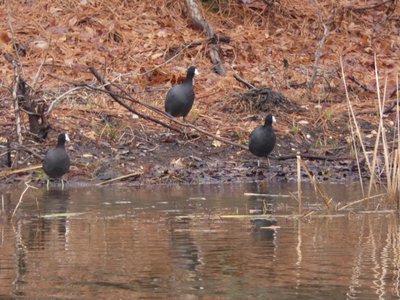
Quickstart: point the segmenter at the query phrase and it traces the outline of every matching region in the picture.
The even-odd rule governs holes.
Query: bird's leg
[[[50,181],[50,180],[47,176],[47,181],[46,185],[47,191],[49,191]]]
[[[63,191],[64,189],[64,181],[62,177],[61,178],[61,187]]]
[[[185,139],[189,139],[188,135],[186,130],[187,130],[186,126],[184,126],[184,135]],[[184,115],[183,120],[183,122],[186,123],[186,118]]]
[[[261,160],[257,159],[257,166],[259,169],[260,165],[260,161]]]

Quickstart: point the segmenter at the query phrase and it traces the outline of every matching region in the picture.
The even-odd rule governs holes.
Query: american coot
[[[266,116],[264,126],[255,128],[250,136],[249,145],[249,149],[251,153],[257,156],[262,157],[267,157],[271,153],[274,148],[276,142],[276,138],[274,130],[271,123],[276,122],[275,117],[270,114]]]
[[[193,66],[188,68],[186,78],[182,83],[171,88],[168,92],[166,98],[165,107],[165,111],[169,114],[175,117],[179,117],[182,116],[184,120],[190,111],[193,105],[195,95],[193,87],[193,79],[195,75],[199,74],[197,69]]]
[[[65,149],[65,142],[69,140],[68,134],[61,133],[58,137],[58,142],[56,148],[49,150],[46,154],[43,161],[43,168],[44,172],[49,176],[47,177],[54,179],[61,178],[62,188],[64,187],[64,183],[62,177],[66,173],[69,171],[70,165],[70,159]],[[49,188],[49,178],[47,181],[47,188]]]

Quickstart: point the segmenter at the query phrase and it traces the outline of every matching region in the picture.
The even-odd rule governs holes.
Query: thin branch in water
[[[384,194],[377,194],[379,195],[375,195],[363,198],[364,199],[357,200],[347,204],[339,208],[338,207],[338,211],[344,210],[345,209],[356,204],[366,201],[370,199],[381,197],[383,197],[386,195]]]

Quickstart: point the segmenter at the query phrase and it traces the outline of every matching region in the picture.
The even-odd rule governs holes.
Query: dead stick
[[[237,143],[221,137],[213,134],[208,131],[189,123],[183,122],[163,112],[160,113],[169,120],[182,126],[191,128],[199,132],[203,133],[203,134],[221,142],[235,146],[248,151],[248,147],[244,145]],[[108,94],[112,97],[112,95],[116,95],[111,92],[106,90],[96,89],[96,90],[104,92]],[[132,98],[130,97],[125,97],[127,96],[118,95],[122,98]],[[153,111],[158,112],[158,109],[157,109],[153,107]],[[145,104],[146,108],[147,107],[151,105]],[[138,104],[142,104],[143,103],[137,102]]]
[[[257,88],[253,85],[247,82],[238,75],[239,74],[234,73],[233,76],[236,80],[245,85],[247,88],[251,89],[255,89]]]
[[[268,156],[269,159],[274,160],[282,161],[283,160],[296,159],[299,155],[302,159],[315,160],[332,161],[351,160],[349,157],[335,157],[323,156],[319,156],[304,154],[296,154],[298,155],[293,155],[279,156],[278,157],[272,156]]]
[[[119,99],[116,95],[112,93],[111,87],[107,84],[103,78],[97,71],[94,67],[90,67],[89,69],[90,71],[96,78],[101,84],[103,84],[105,89],[110,92],[109,95],[119,104],[128,110],[146,120],[148,120],[163,126],[171,130],[181,133],[183,133],[180,129],[176,128],[165,123],[149,115],[142,113],[131,107]]]
[[[319,42],[318,48],[317,49],[315,53],[315,59],[314,63],[313,72],[311,79],[308,83],[307,86],[307,91],[310,101],[312,97],[311,93],[314,86],[318,71],[319,63],[322,54],[322,50],[324,46],[326,38],[328,37],[330,33],[328,28],[327,25],[323,24],[324,31],[323,36]]]
[[[358,86],[364,90],[366,92],[372,93],[374,91],[372,91],[367,87],[363,84],[358,81],[354,76],[348,75],[350,76],[347,76],[348,79],[353,82]]]
[[[203,31],[209,39],[214,39],[215,33],[213,29],[203,16],[200,9],[201,3],[197,0],[186,0],[187,7],[189,12],[189,15],[192,21],[195,26]],[[214,69],[217,74],[222,75],[226,75],[226,70],[223,63],[223,59],[220,54],[220,49],[217,43],[217,39],[215,39],[215,42],[210,45],[209,55],[211,60],[214,65]]]
[[[142,170],[137,172],[135,172],[125,175],[121,176],[107,180],[101,182],[96,184],[98,186],[113,182],[119,180],[120,180],[131,177],[135,176],[139,176],[143,174]]]
[[[27,182],[25,182],[26,187],[24,191],[23,191],[15,208],[11,217],[12,218],[13,218],[17,210],[22,202],[23,197],[25,194],[29,189],[30,188],[35,189],[39,189],[33,186],[29,185],[30,181]]]
[[[12,94],[14,101],[14,107],[15,121],[17,137],[18,142],[21,146],[23,143],[21,121],[20,110],[18,98],[18,85],[20,81],[20,73],[18,67],[18,63],[14,58],[14,57],[6,52],[4,54],[5,59],[13,66],[15,86],[13,88]]]
[[[13,170],[8,170],[0,171],[0,177],[6,177],[15,174],[23,173],[28,171],[37,170],[42,168],[42,165],[40,164],[32,166],[31,166],[24,168]]]

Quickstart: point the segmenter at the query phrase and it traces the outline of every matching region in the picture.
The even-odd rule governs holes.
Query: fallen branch
[[[169,115],[164,112],[161,112],[163,113],[159,113],[169,120],[179,125],[186,127],[191,128],[199,132],[203,133],[203,134],[221,142],[235,146],[248,151],[248,147],[242,144],[237,143],[221,137],[213,134],[206,130],[189,123],[184,122],[177,119]],[[113,98],[117,95],[109,91],[105,91],[100,89],[96,89],[96,90],[107,93],[108,94]],[[160,109],[153,107],[153,111],[157,112]],[[124,98],[128,98],[129,97],[118,95],[118,97]],[[146,107],[151,107],[151,106],[147,104],[146,105],[142,104]],[[184,132],[180,131],[178,132],[182,133]],[[143,103],[138,102],[141,104]]]
[[[223,60],[219,53],[219,47],[217,43],[219,39],[216,35],[212,27],[210,26],[201,13],[199,6],[198,0],[186,0],[187,5],[190,16],[194,25],[205,32],[206,36],[213,41],[210,45],[210,49],[209,52],[211,60],[214,66],[214,69],[217,74],[224,75],[226,74],[226,70],[223,64]]]
[[[33,170],[41,169],[42,168],[42,164],[38,165],[36,165],[24,168],[13,170],[5,170],[0,172],[0,177],[6,177],[15,174],[17,174]]]
[[[107,180],[104,181],[96,184],[98,186],[99,186],[116,181],[124,179],[135,176],[139,176],[143,174],[143,171],[138,171],[125,175],[121,176]]]
[[[372,91],[367,87],[363,84],[358,81],[354,76],[347,76],[348,79],[353,82],[358,86],[364,90],[365,92],[372,93]]]
[[[233,76],[236,80],[245,85],[247,88],[251,89],[255,89],[257,88],[253,85],[249,83],[240,77],[238,74],[234,73]]]
[[[298,155],[299,156],[303,159],[312,160],[333,161],[337,161],[350,160],[352,159],[348,157],[340,157],[324,156],[320,156],[304,154],[292,154],[294,155],[278,156],[268,156],[269,159],[274,160],[281,161],[285,160],[296,159]]]
[[[90,67],[89,70],[104,87],[109,93],[110,97],[112,98],[119,104],[128,110],[142,118],[146,120],[148,120],[163,126],[171,130],[181,133],[183,133],[180,129],[176,128],[165,123],[149,115],[142,113],[135,109],[131,107],[119,99],[119,98],[120,97],[113,93],[111,88],[109,84],[107,84],[103,78],[97,71],[94,67]]]
[[[85,87],[91,90],[100,92],[108,94],[111,97],[118,103],[125,108],[130,111],[141,117],[144,115],[144,119],[152,121],[160,125],[173,130],[182,134],[184,132],[163,122],[150,116],[144,114],[124,103],[121,99],[127,100],[145,107],[151,110],[156,113],[161,115],[166,118],[170,121],[174,123],[178,124],[182,126],[191,128],[203,134],[221,142],[235,146],[248,151],[248,147],[245,145],[237,143],[213,134],[206,130],[198,127],[189,123],[184,122],[177,119],[169,115],[163,111],[158,108],[142,102],[130,96],[124,91],[124,95],[119,94],[115,93],[111,90],[110,85],[105,83],[104,79],[98,73],[96,69],[92,67],[89,69],[94,75],[93,71],[97,74],[99,82],[102,83],[105,89],[103,89],[91,86],[85,83],[76,83],[69,81],[61,79],[53,75],[51,77],[58,79],[73,85],[78,86]]]

